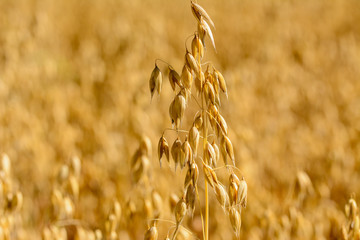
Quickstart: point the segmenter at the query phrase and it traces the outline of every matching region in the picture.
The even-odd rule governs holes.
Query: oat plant
[[[210,62],[202,63],[206,51],[205,40],[209,39],[212,46],[215,50],[215,42],[212,30],[216,27],[208,14],[198,3],[191,1],[191,10],[197,22],[197,29],[194,34],[191,44],[191,49],[185,49],[184,64],[180,75],[172,66],[163,61],[161,63],[165,63],[168,70],[168,78],[175,96],[169,107],[169,111],[172,127],[164,130],[158,144],[158,155],[161,167],[163,157],[170,163],[171,158],[176,168],[185,169],[186,173],[183,194],[175,206],[175,226],[172,234],[168,234],[167,239],[175,239],[187,214],[193,215],[197,200],[200,206],[204,206],[204,214],[200,210],[202,222],[203,240],[209,240],[209,194],[214,193],[218,202],[230,219],[230,223],[237,237],[240,238],[241,216],[241,210],[246,207],[247,199],[247,185],[243,177],[239,179],[235,172],[240,172],[235,165],[234,147],[228,136],[229,131],[225,119],[221,114],[221,93],[227,98],[227,88],[225,80],[221,72]],[[152,99],[155,92],[161,93],[163,81],[163,74],[158,64],[159,60],[156,60],[154,69],[151,75],[149,85]],[[189,130],[184,129],[182,125],[185,112],[190,103],[198,108]],[[217,176],[217,171],[225,170],[229,176],[227,184],[222,183]],[[175,141],[170,145],[166,138],[166,134],[173,134],[177,134]],[[204,189],[204,199],[200,199],[199,189]],[[205,181],[198,181],[198,177],[203,177]],[[199,188],[198,184],[203,182],[204,186]],[[202,169],[203,174],[199,174],[199,169]],[[221,157],[224,164],[220,164]]]

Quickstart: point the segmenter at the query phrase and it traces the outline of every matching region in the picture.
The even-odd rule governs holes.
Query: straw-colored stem
[[[205,232],[205,240],[208,240],[209,238],[209,204],[208,189],[208,185],[206,180],[205,183],[205,228],[204,226]],[[207,141],[207,119],[205,114],[206,112],[205,108],[206,104],[206,101],[204,105],[204,98],[203,93],[201,93],[201,97],[202,111],[203,111],[202,115],[204,116],[203,131],[203,159],[205,159],[205,149]],[[199,76],[201,73],[201,60],[200,45],[200,41],[198,44],[199,53],[198,54],[198,60],[199,72]]]

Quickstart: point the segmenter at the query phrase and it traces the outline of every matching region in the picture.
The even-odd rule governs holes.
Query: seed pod
[[[107,218],[105,222],[105,233],[106,231],[109,235],[112,232],[114,232],[116,227],[116,219],[115,215],[111,213]]]
[[[136,169],[137,167],[140,163],[139,164],[140,160],[140,159],[143,154],[142,154],[140,149],[137,149],[132,158],[130,163],[131,169],[132,170]]]
[[[186,192],[186,200],[187,208],[189,209],[189,213],[192,217],[193,216],[195,208],[195,204],[196,194],[195,187],[191,184],[190,184],[187,189]]]
[[[68,192],[73,196],[75,200],[78,200],[79,194],[79,187],[80,189],[78,181],[75,177],[76,176],[71,175],[68,180],[67,187]]]
[[[235,173],[231,173],[229,177],[229,182],[235,182],[237,186],[238,185],[240,184],[240,180],[239,179],[236,175]]]
[[[208,81],[212,82],[211,78],[210,69],[209,71],[209,66],[208,64],[205,72],[204,75],[205,76],[205,80]]]
[[[182,160],[180,164],[181,170],[185,165],[186,164],[192,162],[192,152],[191,147],[188,140],[187,135],[186,138],[183,144],[182,145],[182,153],[183,155],[181,159]]]
[[[189,142],[192,149],[192,151],[196,157],[197,151],[197,150],[199,143],[200,135],[198,129],[193,125],[189,132]]]
[[[180,94],[177,94],[175,98],[170,105],[169,112],[172,123],[175,124],[175,127],[178,128],[180,127],[181,119],[183,117],[186,106],[186,101],[185,97]]]
[[[216,143],[215,144],[215,139],[212,144],[212,146],[214,150],[215,154],[215,158],[212,162],[213,166],[212,167],[216,168],[217,164],[218,160],[219,162],[220,156],[220,151]]]
[[[199,130],[201,129],[203,122],[202,114],[200,114],[195,118],[194,122],[194,126]]]
[[[158,238],[158,231],[156,226],[155,225],[151,227],[146,231],[145,235],[144,240],[157,240]]]
[[[186,215],[187,208],[186,203],[184,197],[182,197],[178,202],[175,207],[175,213],[176,225],[181,224],[185,215]]]
[[[214,38],[211,30],[209,26],[205,20],[204,20],[201,16],[199,24],[201,26],[197,28],[199,29],[197,30],[206,31],[204,32],[208,35],[215,50],[216,52],[216,48]],[[199,31],[200,35],[200,37],[202,33],[200,32]]]
[[[229,201],[229,197],[224,187],[219,183],[220,184],[215,184],[214,187],[215,194],[218,201],[222,208],[225,209]]]
[[[163,205],[161,196],[160,195],[157,191],[153,190],[151,195],[152,203],[154,211],[154,215],[156,216],[160,216]]]
[[[225,93],[225,94],[227,98],[227,91],[226,82],[223,76],[217,69],[213,68],[214,73],[215,77],[219,83],[219,85],[222,91]]]
[[[120,221],[121,217],[121,213],[122,211],[121,206],[118,200],[115,200],[113,204],[113,208],[112,211],[114,214],[118,222]]]
[[[357,205],[354,199],[351,198],[349,201],[349,213],[348,215],[351,220],[354,221],[355,218],[357,214],[358,208],[357,210]]]
[[[179,75],[174,69],[173,67],[169,65],[169,73],[168,78],[169,76],[169,81],[173,90],[175,91],[175,85],[176,87],[175,83],[176,84],[181,87],[182,87],[181,80],[180,76]]]
[[[134,168],[132,174],[133,179],[135,183],[137,183],[146,175],[147,175],[150,163],[148,157],[144,155],[143,154],[140,158],[139,162]]]
[[[175,207],[179,200],[179,198],[176,194],[172,193],[171,194],[169,198],[169,202],[171,211],[172,213],[175,209]]]
[[[171,148],[171,154],[173,159],[175,163],[175,172],[177,167],[177,166],[180,162],[181,158],[181,148],[182,144],[179,138],[179,136],[174,142]]]
[[[137,208],[133,200],[128,200],[125,207],[125,213],[127,217],[128,218],[132,218],[132,216],[136,213],[137,209]]]
[[[214,74],[211,74],[211,78],[212,80],[211,82],[213,86],[215,93],[215,103],[220,106],[221,105],[220,98],[220,88],[218,79],[216,78]]]
[[[195,86],[196,88],[198,93],[201,93],[202,91],[203,86],[205,79],[204,75],[201,71],[200,74],[195,77]]]
[[[151,95],[151,100],[153,96],[153,95],[155,91],[156,90],[160,96],[162,85],[162,74],[160,70],[155,63],[155,67],[154,70],[153,70],[151,75],[149,84]]]
[[[183,96],[185,98],[186,104],[188,101],[189,95],[190,91],[189,91],[185,88],[181,88],[180,93],[179,91],[179,95]]]
[[[18,211],[22,208],[23,204],[23,196],[21,192],[19,190],[14,196],[13,201],[14,203],[13,204],[15,208],[14,210]]]
[[[216,133],[218,136],[218,134],[220,127],[218,123],[217,122],[217,115],[219,114],[217,108],[214,104],[210,104],[208,107],[207,114],[208,119],[212,128]]]
[[[96,229],[94,233],[95,237],[95,240],[102,240],[103,238],[101,230],[97,229]]]
[[[196,60],[197,59],[198,59],[199,54],[200,54],[200,58],[202,59],[204,55],[204,48],[202,43],[199,38],[197,34],[195,34],[194,38],[193,38],[191,46],[192,50],[192,54]]]
[[[67,218],[72,218],[75,210],[75,207],[73,202],[69,197],[65,197],[64,200],[64,207],[65,213]]]
[[[202,17],[207,21],[215,28],[213,21],[211,19],[205,10],[198,4],[193,1],[191,1],[191,5],[192,11],[196,19],[200,22],[201,17]]]
[[[193,77],[190,70],[187,66],[186,63],[183,67],[181,76],[181,80],[185,88],[189,90],[190,91],[192,85],[193,79]]]
[[[196,186],[198,179],[199,174],[199,170],[197,164],[194,162],[193,162],[190,167],[191,175],[192,182],[194,186]]]
[[[74,174],[76,178],[79,178],[81,173],[81,159],[80,161],[79,157],[75,156],[71,158],[71,163],[70,168],[72,173]]]
[[[152,153],[152,144],[150,138],[144,135],[142,135],[141,138],[140,145],[140,149],[142,153],[149,157],[151,157]]]
[[[212,146],[209,142],[206,142],[205,147],[205,159],[204,159],[206,163],[210,166],[214,165],[213,164],[213,161],[215,161],[216,155],[215,151]]]
[[[308,194],[310,195],[314,193],[314,191],[312,183],[310,178],[307,173],[303,171],[300,171],[297,173],[295,187],[295,192],[300,194],[304,196]]]
[[[242,180],[240,182],[238,189],[238,197],[237,202],[244,208],[246,208],[247,202],[247,184],[243,177]]]
[[[68,165],[64,164],[63,164],[60,169],[58,175],[58,181],[61,185],[63,183],[68,179],[69,175],[69,169]]]
[[[204,174],[206,181],[211,185],[209,186],[213,187],[215,186],[213,185],[218,183],[218,181],[215,171],[208,165],[204,163],[203,164],[203,168]]]
[[[235,207],[231,207],[229,211],[229,216],[232,227],[235,233],[237,238],[238,238],[240,234],[241,222],[241,216],[240,211],[238,211]]]
[[[227,155],[229,156],[232,161],[232,162],[235,167],[235,160],[233,148],[232,144],[230,140],[227,136],[223,136],[221,140],[221,146],[220,144],[221,151],[225,165],[227,165]]]
[[[217,121],[219,126],[221,130],[223,135],[227,135],[228,133],[228,127],[226,122],[224,118],[223,118],[221,114],[218,114],[217,117]]]
[[[208,111],[211,115],[213,118],[210,118],[210,122],[211,120],[212,119],[216,119],[218,114],[219,114],[218,108],[215,106],[217,105],[211,104],[208,106]]]
[[[228,193],[229,195],[230,205],[235,205],[237,204],[238,194],[238,186],[235,181],[230,181],[229,184]]]
[[[187,51],[185,57],[186,64],[189,68],[193,72],[197,75],[195,76],[199,76],[199,66],[197,62],[191,53]]]
[[[144,199],[143,211],[145,214],[146,218],[151,218],[153,215],[153,208],[152,203],[150,199]]]
[[[203,92],[205,100],[208,105],[211,103],[211,104],[215,104],[215,93],[214,89],[212,85],[209,81],[206,81],[204,85],[204,90]]]
[[[188,187],[192,182],[191,170],[190,167],[187,171],[185,178],[184,185],[184,189],[187,189]]]
[[[164,136],[163,134],[159,141],[158,146],[158,153],[160,165],[161,168],[161,159],[164,153],[165,153],[166,158],[167,158],[168,163],[169,161],[169,146],[167,141]]]

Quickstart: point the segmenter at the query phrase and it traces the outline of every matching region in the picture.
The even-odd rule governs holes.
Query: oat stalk
[[[187,213],[193,216],[195,207],[195,202],[197,198],[201,209],[201,204],[198,189],[199,168],[202,168],[202,176],[204,180],[204,213],[200,212],[202,222],[203,240],[209,240],[209,225],[210,219],[209,210],[210,200],[209,195],[212,188],[220,206],[229,217],[230,222],[236,236],[240,238],[241,216],[241,209],[246,207],[247,195],[247,186],[243,176],[241,182],[227,163],[229,157],[233,167],[237,169],[235,165],[235,157],[233,145],[228,135],[228,127],[224,118],[220,113],[221,101],[220,94],[224,94],[227,99],[227,91],[226,82],[222,74],[213,65],[210,61],[202,63],[205,52],[205,40],[210,41],[216,52],[214,36],[210,27],[214,28],[214,24],[205,10],[197,3],[191,1],[191,8],[199,26],[191,43],[191,53],[187,48],[185,43],[185,55],[181,75],[178,74],[174,67],[165,62],[169,73],[168,79],[175,96],[170,105],[169,112],[172,128],[165,128],[159,141],[158,148],[159,161],[161,167],[161,159],[164,155],[168,158],[170,150],[172,159],[168,164],[174,163],[175,173],[179,165],[181,171],[184,167],[187,171],[185,179],[183,194],[177,201],[174,211],[176,222],[171,240],[175,240],[181,228]],[[150,78],[150,85],[151,99],[156,93],[161,94],[162,78],[161,69],[157,66],[155,61],[155,68]],[[189,131],[181,129],[190,98],[195,102],[198,109]],[[221,155],[229,177],[229,190],[226,191],[225,186],[218,178],[215,171],[219,162],[220,155]],[[176,132],[176,138],[171,147],[165,137],[168,132]],[[191,92],[194,84],[197,96]],[[202,137],[202,148],[198,145]],[[202,66],[207,66],[206,71],[203,71]],[[186,135],[185,139],[179,135]],[[208,141],[212,139],[212,144]]]

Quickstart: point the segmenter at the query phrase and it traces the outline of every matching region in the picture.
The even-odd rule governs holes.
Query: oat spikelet
[[[234,207],[231,207],[229,211],[229,216],[232,227],[237,237],[239,237],[240,233],[241,223],[241,215],[239,210]]]
[[[193,185],[196,186],[197,184],[198,179],[199,175],[199,170],[197,164],[194,162],[193,162],[190,167],[190,176],[192,180]]]
[[[175,85],[176,87],[175,83],[176,84],[181,87],[182,86],[181,81],[181,79],[179,75],[174,69],[173,67],[169,65],[168,67],[169,69],[169,73],[168,78],[169,76],[169,81],[173,90],[175,91]]]
[[[181,223],[185,215],[187,210],[186,203],[184,197],[182,197],[176,205],[175,208],[175,215],[176,223],[179,224]]]
[[[215,92],[213,86],[210,82],[211,81],[206,81],[204,85],[204,91],[203,91],[205,99],[207,103],[215,104]]]
[[[202,91],[203,85],[205,81],[205,78],[203,72],[199,72],[201,73],[195,77],[195,86],[198,93],[201,93]]]
[[[218,114],[217,117],[217,123],[219,126],[222,132],[222,134],[227,135],[228,133],[228,128],[227,124],[225,120],[221,114]]]
[[[152,72],[150,79],[149,84],[151,94],[151,98],[152,100],[155,91],[157,91],[160,96],[162,85],[162,74],[160,70],[155,63],[155,67],[153,71]]]
[[[195,118],[194,122],[194,126],[199,130],[201,129],[203,122],[202,114],[200,114]]]
[[[182,156],[180,164],[181,170],[184,166],[185,168],[185,164],[192,162],[192,156],[193,156],[191,147],[187,137],[186,135],[186,138],[183,144],[182,145]]]
[[[187,50],[185,57],[186,64],[189,68],[193,72],[197,75],[195,76],[199,76],[199,66],[193,55],[189,52]]]
[[[179,138],[177,138],[174,142],[171,148],[171,154],[173,159],[175,163],[175,170],[176,172],[177,165],[180,163],[181,159],[181,148],[182,144]]]
[[[204,30],[207,35],[208,35],[215,50],[216,51],[215,41],[213,35],[213,34],[209,26],[205,20],[201,17],[200,20],[199,24],[200,26],[199,28]]]
[[[210,166],[205,163],[203,163],[203,170],[206,181],[210,184],[210,186],[214,188],[214,184],[217,184],[218,182],[218,180],[215,172]]]
[[[238,189],[238,197],[237,202],[244,208],[246,208],[247,202],[247,184],[243,177],[239,184]]]
[[[173,240],[176,239],[176,236],[178,232],[180,224],[181,224],[185,216],[187,211],[187,207],[184,196],[183,196],[176,205],[175,208],[175,214],[176,224],[176,228],[175,230],[172,238]]]
[[[235,158],[232,144],[230,140],[227,136],[223,136],[221,142],[221,152],[224,159],[225,165],[227,165],[227,156],[229,156],[232,161],[232,162],[235,167]]]
[[[192,54],[196,60],[197,60],[200,53],[200,58],[202,59],[204,55],[204,47],[202,42],[197,34],[195,34],[194,38],[193,38],[191,46],[192,50]]]
[[[159,141],[158,146],[158,153],[160,165],[161,168],[161,160],[164,153],[166,157],[168,162],[169,162],[169,146],[167,141],[164,136],[163,134]]]
[[[195,155],[196,156],[197,151],[199,143],[200,137],[199,130],[193,125],[189,132],[189,142],[192,149],[192,151]]]
[[[191,89],[192,84],[193,80],[193,77],[189,69],[186,64],[183,67],[181,76],[181,80],[185,88],[190,91]]]
[[[184,184],[184,189],[188,189],[187,188],[191,183],[192,182],[191,175],[191,169],[189,168],[186,174]]]
[[[223,76],[217,69],[213,68],[214,74],[216,79],[218,80],[221,91],[222,90],[225,94],[227,98],[227,95],[228,97],[227,92],[226,82]]]
[[[193,1],[191,1],[191,5],[192,11],[196,19],[199,21],[201,20],[201,16],[202,17],[207,21],[215,28],[215,26],[213,22],[205,10],[198,4]]]
[[[145,234],[144,240],[157,240],[158,238],[158,231],[156,225],[155,225],[151,227],[150,227]]]
[[[180,93],[179,95],[178,93],[170,105],[169,110],[170,117],[172,121],[173,124],[175,124],[175,127],[178,128],[180,127],[181,120],[184,114],[184,113],[186,106],[186,100],[184,96]]]
[[[216,154],[214,148],[212,146],[208,141],[205,145],[205,161],[209,166],[213,166],[213,162],[214,162],[216,158]]]
[[[230,180],[229,185],[228,191],[230,203],[230,205],[235,205],[237,204],[238,194],[238,184],[237,186],[236,182]]]
[[[186,201],[188,212],[192,217],[193,215],[195,210],[195,206],[196,194],[195,188],[191,183],[186,190]]]
[[[212,146],[214,150],[215,154],[215,158],[212,163],[213,165],[212,167],[216,168],[217,164],[218,160],[219,162],[220,156],[220,152],[219,148],[215,142],[215,139],[212,143]]]
[[[227,205],[228,205],[229,201],[229,197],[225,189],[220,183],[214,185],[214,189],[216,197],[219,203],[224,210]]]

